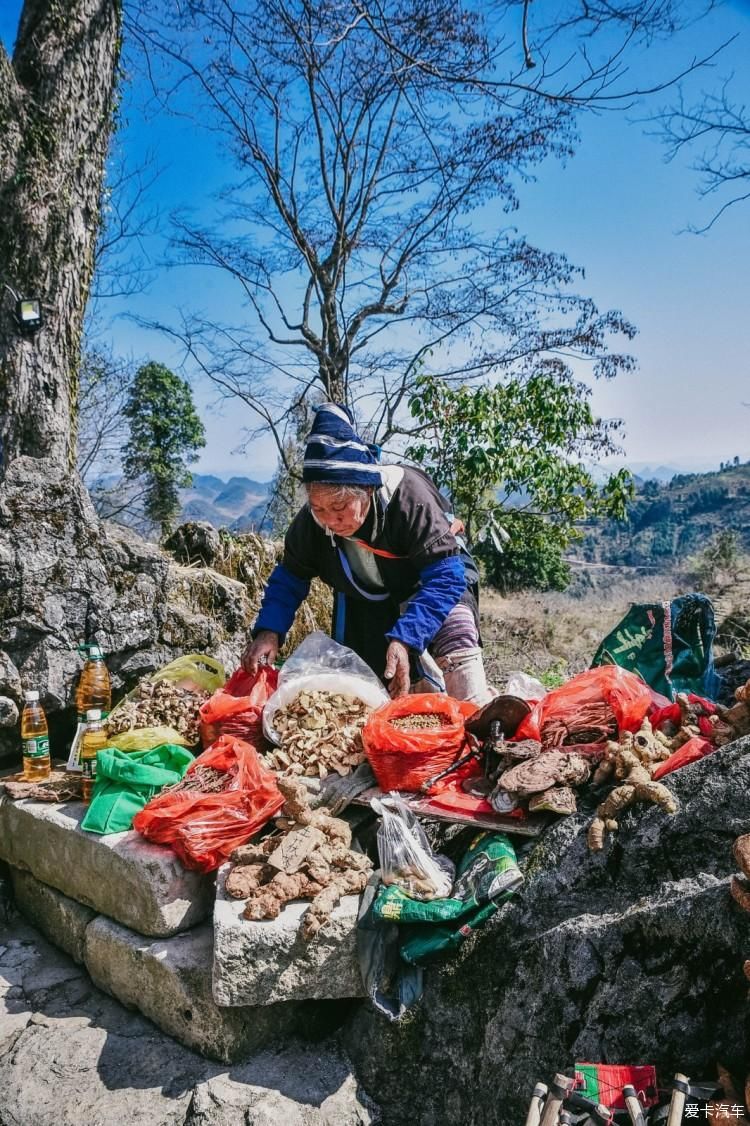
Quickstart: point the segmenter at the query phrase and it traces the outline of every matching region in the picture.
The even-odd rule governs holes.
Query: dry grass
[[[283,542],[269,540],[255,533],[233,535],[223,528],[220,533],[221,544],[220,553],[211,565],[220,573],[242,582],[246,589],[252,610],[252,621],[256,616],[261,604],[264,589],[271,572],[283,556]],[[330,628],[332,611],[332,597],[329,589],[318,580],[314,580],[309,595],[300,608],[287,638],[283,652],[285,656],[292,652],[309,633],[318,629],[326,631]]]
[[[481,598],[481,621],[486,663],[490,682],[501,688],[509,672],[519,670],[538,676],[550,687],[588,667],[601,640],[619,621],[633,602],[657,602],[670,599],[683,591],[679,579],[672,576],[632,576],[606,571],[575,592],[538,594],[526,593],[504,597],[493,591],[483,590]]]

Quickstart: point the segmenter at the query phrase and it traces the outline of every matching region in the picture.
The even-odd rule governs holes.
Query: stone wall
[[[104,651],[116,695],[130,689],[138,678],[186,652],[206,652],[220,659],[230,671],[237,663],[251,619],[251,608],[243,584],[206,568],[180,566],[159,548],[120,526],[99,521],[81,481],[49,460],[22,457],[10,464],[0,488],[0,697],[12,702],[0,708],[0,755],[18,755],[18,735],[11,707],[22,700],[23,689],[38,688],[50,723],[53,754],[64,757],[74,724],[73,692],[82,663],[75,646],[84,641],[98,643]],[[11,713],[11,722],[2,727],[3,708]]]

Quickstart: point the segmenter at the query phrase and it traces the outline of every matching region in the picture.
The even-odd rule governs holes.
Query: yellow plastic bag
[[[149,750],[164,744],[170,744],[188,747],[187,739],[172,727],[166,726],[153,726],[155,727],[134,728],[111,736],[108,744],[124,752],[129,752]]]
[[[166,680],[187,688],[194,688],[212,693],[223,686],[226,680],[225,670],[219,661],[203,654],[186,654],[176,659],[153,674],[149,679],[153,681]]]
[[[226,680],[224,668],[218,660],[202,654],[187,654],[176,659],[149,676],[141,679],[147,682],[168,681],[182,687],[200,692],[212,693],[223,686]],[[169,733],[169,737],[152,744],[141,744],[125,747],[121,741],[123,735],[112,736],[112,745],[124,750],[144,750],[164,742],[187,746],[186,740],[170,727],[128,729],[133,732],[157,730]],[[109,720],[116,716],[125,703],[137,697],[139,689],[135,688],[118,702],[109,714]]]

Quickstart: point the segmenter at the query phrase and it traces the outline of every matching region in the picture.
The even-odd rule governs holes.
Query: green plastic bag
[[[592,661],[592,667],[609,664],[621,667],[640,676],[653,690],[674,701],[677,692],[688,692],[714,699],[719,693],[720,679],[714,670],[712,648],[716,630],[713,608],[709,597],[699,593],[691,593],[666,602],[633,605],[614,630],[604,638]]]
[[[81,826],[85,831],[105,835],[130,830],[134,816],[158,793],[166,786],[174,784],[181,780],[194,756],[183,747],[170,744],[164,744],[146,751],[122,751],[115,747],[105,748],[97,754],[96,778],[91,802]]]
[[[457,919],[487,904],[495,902],[511,894],[521,886],[523,877],[517,865],[515,851],[508,837],[498,833],[482,832],[475,837],[460,861],[451,896],[425,901],[414,899],[398,886],[381,886],[373,907],[375,917],[386,922],[407,923],[429,922],[436,923]]]

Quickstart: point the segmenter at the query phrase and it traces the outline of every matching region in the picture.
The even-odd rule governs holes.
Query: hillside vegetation
[[[661,484],[653,480],[645,482],[639,489],[624,521],[604,521],[584,526],[582,540],[577,543],[572,554],[581,559],[621,566],[644,566],[658,570],[668,570],[683,563],[692,555],[706,547],[719,532],[730,530],[736,533],[739,549],[750,552],[750,461],[743,464],[733,464],[713,473],[677,475],[669,483]]]

